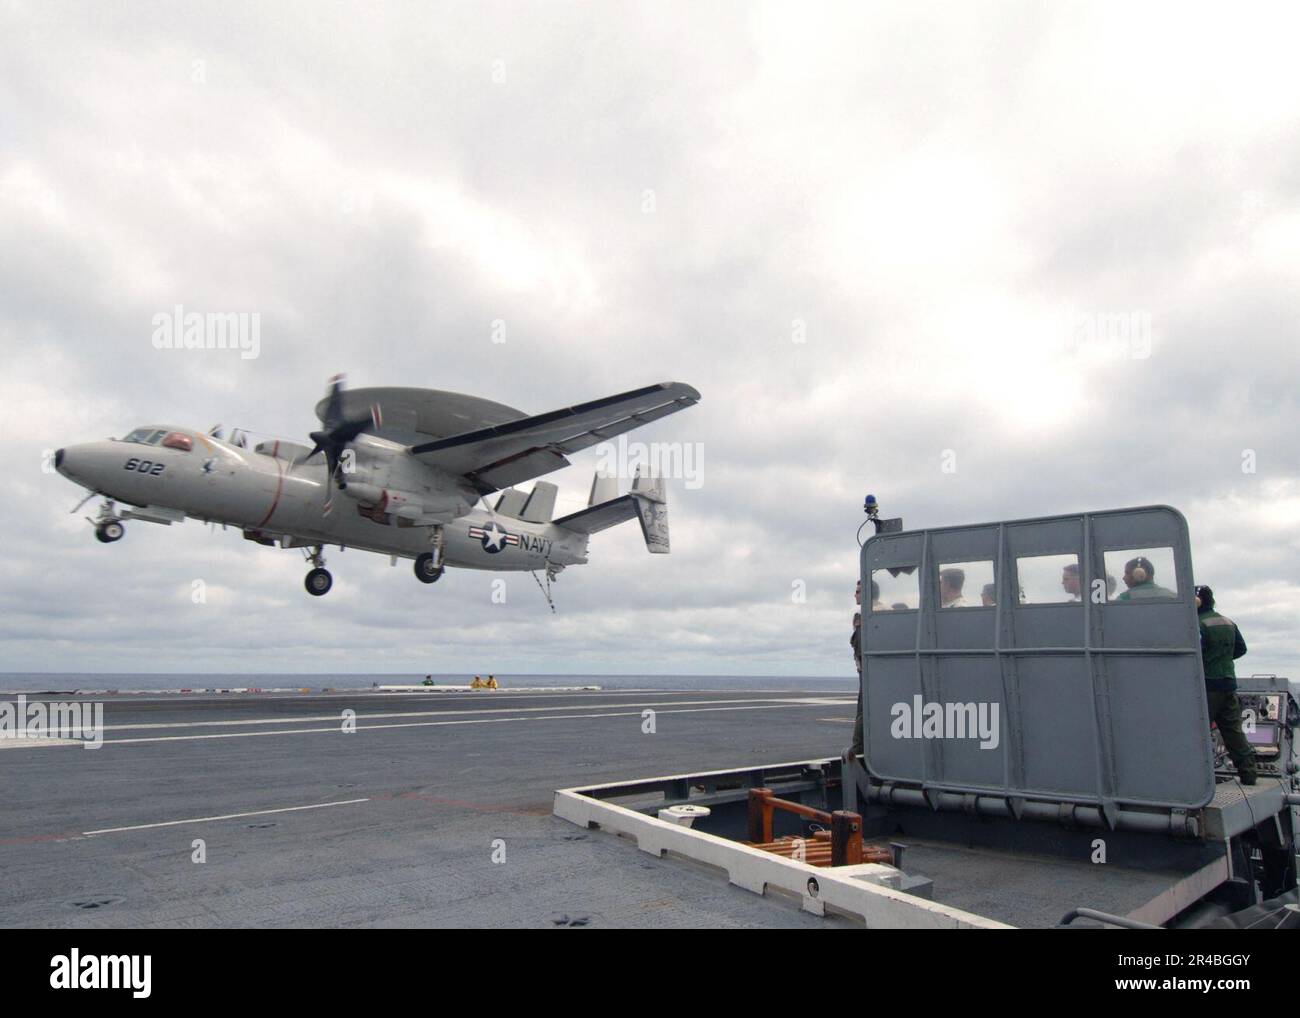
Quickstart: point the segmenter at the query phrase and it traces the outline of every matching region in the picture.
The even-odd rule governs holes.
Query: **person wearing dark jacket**
[[[853,617],[853,630],[850,638],[850,642],[858,675],[858,693],[852,743],[841,754],[842,760],[847,763],[863,753],[863,727],[861,665],[861,614],[860,609]],[[876,581],[872,580],[872,594],[873,610],[879,610],[879,593]],[[861,584],[859,580],[855,592],[855,602],[861,607]]]
[[[1201,647],[1210,719],[1216,724],[1243,785],[1254,785],[1257,779],[1254,753],[1242,729],[1242,711],[1237,692],[1234,661],[1247,653],[1247,646],[1238,628],[1231,620],[1215,611],[1213,590],[1207,586],[1197,586],[1196,597]]]

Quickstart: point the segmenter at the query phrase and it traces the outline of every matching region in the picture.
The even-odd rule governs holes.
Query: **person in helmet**
[[[1143,598],[1176,598],[1174,591],[1155,584],[1155,569],[1150,560],[1143,556],[1139,556],[1125,563],[1123,579],[1127,589],[1118,595],[1117,602]]]

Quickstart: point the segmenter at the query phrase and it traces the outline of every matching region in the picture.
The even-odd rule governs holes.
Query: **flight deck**
[[[591,690],[578,692],[222,693],[94,695],[104,706],[104,744],[98,749],[53,742],[34,746],[0,745],[7,808],[0,815],[0,926],[85,928],[305,926],[630,927],[815,927],[827,923],[784,901],[756,897],[689,866],[646,858],[630,865],[618,840],[582,832],[550,814],[554,789],[695,765],[736,766],[757,758],[786,759],[831,753],[845,741],[855,704],[843,691],[783,690]],[[355,733],[343,732],[344,711],[355,711]]]

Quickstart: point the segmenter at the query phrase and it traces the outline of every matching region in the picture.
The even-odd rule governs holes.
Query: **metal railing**
[[[843,810],[827,812],[795,802],[777,798],[769,788],[754,788],[749,791],[748,806],[748,843],[753,847],[815,866],[828,867],[874,863],[896,864],[896,849],[863,844],[862,818],[859,814]],[[774,837],[774,814],[780,810],[823,825],[823,830],[814,831],[811,838],[794,836]]]

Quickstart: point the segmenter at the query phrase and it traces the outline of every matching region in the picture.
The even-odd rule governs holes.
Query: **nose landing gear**
[[[332,575],[324,566],[325,561],[322,546],[316,545],[307,557],[309,562],[315,567],[307,573],[304,582],[305,588],[310,595],[319,597],[329,592],[332,586]]]
[[[86,518],[93,525],[96,539],[102,543],[113,543],[121,539],[125,532],[121,519],[117,514],[115,504],[112,500],[108,498],[100,507],[95,519]]]
[[[124,526],[115,519],[95,525],[95,538],[102,543],[112,543],[121,539],[124,535]]]
[[[318,567],[309,571],[304,582],[306,591],[313,596],[322,596],[332,588],[332,574],[324,568]]]

